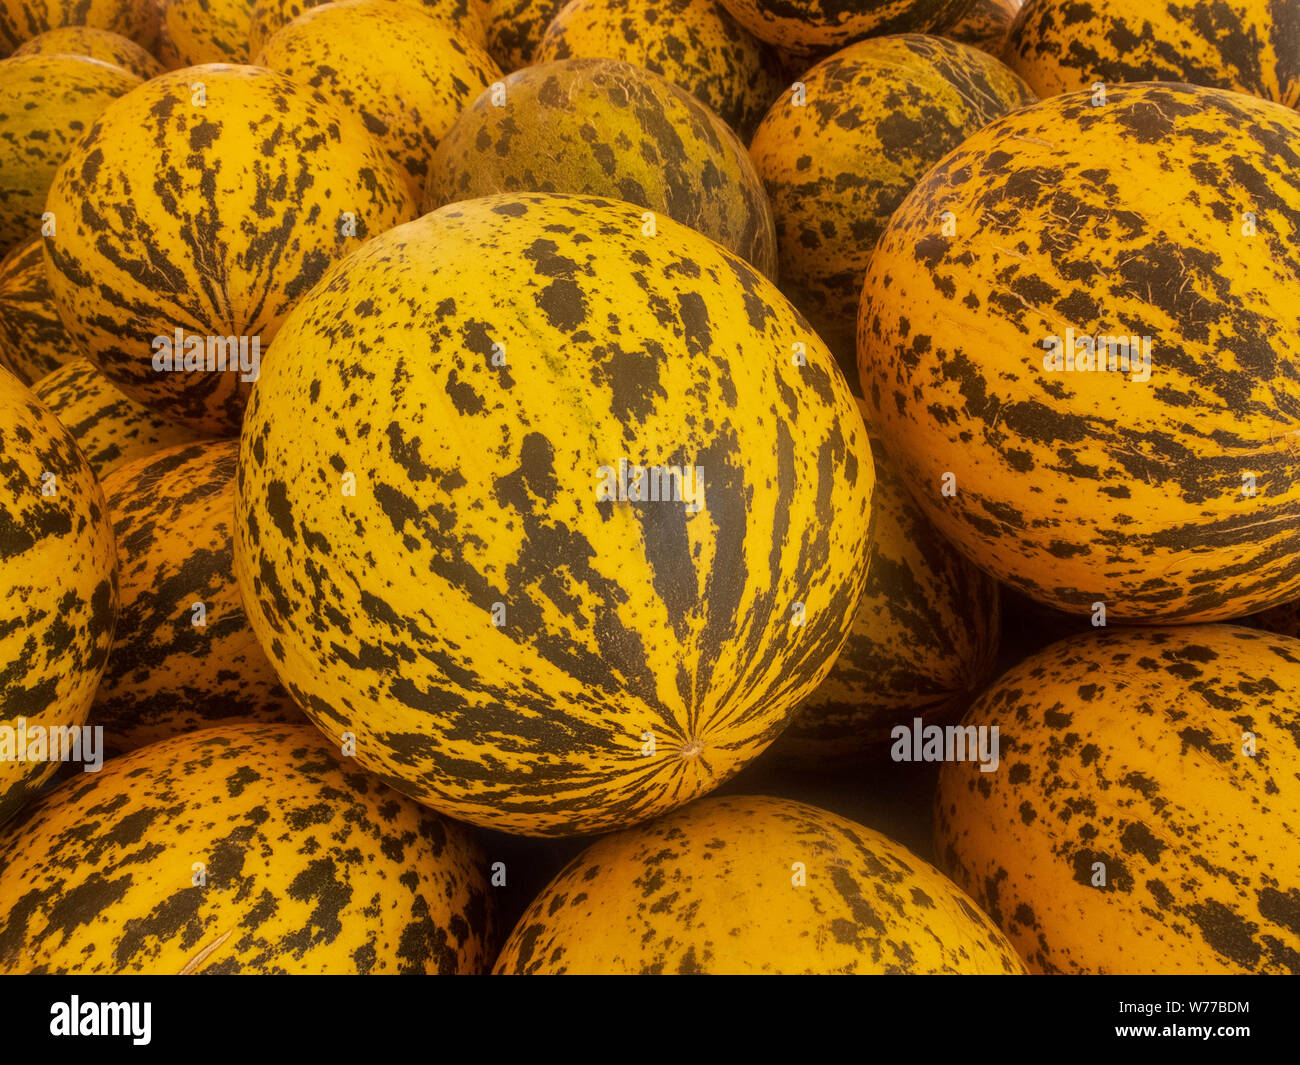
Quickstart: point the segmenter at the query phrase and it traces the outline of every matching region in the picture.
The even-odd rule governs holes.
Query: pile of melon
[[[1300,973],[1300,113],[1300,0],[1108,4],[1093,0],[192,0],[0,0],[0,482],[0,973]]]

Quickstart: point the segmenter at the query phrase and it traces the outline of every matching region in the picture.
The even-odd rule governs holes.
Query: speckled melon
[[[255,337],[265,355],[286,312],[336,260],[371,236],[414,216],[418,209],[405,181],[361,122],[313,90],[277,73],[250,66],[207,65],[161,75],[117,102],[100,116],[55,177],[46,206],[58,216],[57,236],[45,242],[51,287],[67,330],[96,365],[131,397],[207,435],[236,433],[251,384],[242,372],[226,369],[155,370],[155,356],[167,354],[155,338],[196,337],[214,363],[231,348],[225,338],[243,338],[250,354]]]
[[[157,36],[160,18],[157,0],[0,0],[0,50],[7,54],[24,41],[52,29],[69,26],[87,26],[108,30],[126,37],[146,48],[152,47]]]
[[[990,677],[997,656],[999,625],[998,586],[943,539],[921,512],[878,441],[872,440],[876,476],[875,519],[866,590],[847,641],[827,678],[803,704],[767,756],[770,761],[808,769],[859,763],[870,749],[889,738],[891,727],[921,717],[929,725],[959,716]]]
[[[896,211],[872,258],[859,309],[859,361],[874,425],[932,521],[981,567],[1048,605],[1088,617],[1104,604],[1108,621],[1228,619],[1300,596],[1300,460],[1290,428],[1300,414],[1300,203],[1300,114],[1246,95],[1198,87],[1149,84],[1113,87],[1103,108],[1086,92],[1053,98],[992,123],[933,168]],[[1063,349],[1069,340],[1086,368],[1067,370]],[[1086,355],[1101,337],[1103,369]],[[1138,338],[1125,351],[1105,338]]]
[[[1300,973],[1300,673],[1300,640],[1233,626],[1209,625],[1100,633],[1054,644],[1007,673],[975,703],[962,725],[1000,728],[1000,766],[989,774],[970,761],[943,764],[937,806],[936,848],[949,872],[999,923],[1034,971],[1052,973]]]
[[[1162,81],[1191,83],[1248,93],[1295,107],[1300,101],[1300,0],[1216,0],[1212,3],[1183,0],[1146,0],[1139,4],[1121,4],[1103,0],[1028,0],[1010,33],[1004,57],[1042,97],[1093,87],[1095,83]]]
[[[772,217],[765,192],[742,142],[728,126],[686,91],[652,72],[613,59],[569,59],[527,68],[505,79],[505,104],[497,106],[491,93],[482,94],[438,146],[424,208],[428,211],[452,201],[507,191],[569,192],[618,198],[662,213],[714,239],[771,277],[776,275],[776,246]]]
[[[771,743],[795,705],[818,685],[846,637],[865,582],[873,472],[867,435],[832,356],[769,281],[738,257],[666,217],[646,236],[640,208],[611,200],[555,194],[510,194],[456,203],[376,238],[338,267],[294,309],[254,391],[241,441],[235,569],[254,628],[295,699],[330,737],[355,736],[357,761],[403,791],[461,820],[530,836],[596,832],[652,817],[710,790]],[[654,480],[630,472],[626,465],[679,469]]]
[[[987,122],[1036,100],[1024,83],[997,60],[968,46],[920,35],[872,38],[846,47],[800,76],[802,96],[787,92],[771,107],[752,140],[751,154],[770,197],[776,222],[782,288],[833,350],[849,378],[856,377],[856,325],[859,296],[871,251],[897,205],[929,168]]]
[[[570,0],[547,28],[532,59],[537,63],[576,57],[614,58],[647,68],[691,92],[748,140],[755,126],[782,88],[777,56],[743,30],[716,0]]]
[[[169,421],[125,395],[86,359],[78,356],[32,385],[33,393],[50,409],[69,432],[96,475],[101,480],[120,466],[161,449],[195,440],[197,436],[192,430]]]
[[[36,54],[0,60],[0,253],[41,233],[46,197],[55,173],[99,113],[113,101],[142,83],[138,77],[120,67],[84,56]],[[71,212],[63,219],[56,214],[55,225],[72,222]]]
[[[945,37],[979,48],[991,55],[1001,57],[1013,23],[1024,0],[976,0],[962,18],[942,31]]]
[[[266,43],[256,62],[317,89],[345,110],[360,116],[393,161],[406,174],[412,197],[421,198],[435,148],[465,107],[489,85],[501,78],[501,71],[482,48],[418,8],[386,1],[346,0],[313,8],[279,31]]]
[[[181,443],[123,465],[104,480],[103,485],[118,547],[121,609],[108,663],[91,711],[91,723],[104,726],[105,744],[116,753],[229,720],[302,721],[302,715],[279,682],[248,621],[233,574],[232,543],[237,440]]]
[[[546,28],[565,4],[566,0],[490,0],[487,32],[487,45],[489,52],[504,71],[511,72],[528,65]]]
[[[497,974],[1022,974],[1025,967],[1004,937],[958,888],[927,863],[875,831],[818,808],[783,799],[749,796],[705,799],[653,823],[603,838],[578,856],[548,886],[519,921],[496,962]]]
[[[49,284],[42,245],[45,238],[38,235],[14,247],[0,263],[0,364],[29,385],[78,357],[79,352],[60,320]]]
[[[83,726],[107,657],[118,609],[116,558],[112,531],[102,491],[90,467],[58,420],[15,377],[0,368],[0,730],[0,823],[13,814],[64,763],[40,757],[49,755],[48,730]]]
[[[964,16],[974,0],[852,0],[847,3],[843,0],[720,0],[744,28],[759,39],[778,46],[787,51],[807,54],[826,47],[839,47],[861,38],[886,34],[942,30]]]
[[[216,62],[247,63],[250,57],[249,41],[254,3],[250,0],[159,0],[162,12],[157,53],[169,69]]]
[[[100,773],[74,777],[44,797],[0,840],[0,972],[62,974],[285,974],[476,973],[489,966],[494,906],[481,850],[466,829],[404,799],[356,769],[308,725],[228,724],[176,737],[109,761]]]
[[[477,0],[395,0],[403,5],[420,9],[425,13],[459,32],[462,37],[481,47],[487,47],[487,27],[486,8]],[[275,34],[303,14],[322,4],[322,0],[254,0],[249,35],[250,55],[256,56]]]
[[[84,26],[67,26],[45,32],[26,41],[12,52],[14,56],[46,54],[87,56],[122,68],[146,80],[163,72],[163,66],[140,45],[129,39],[111,31]]]

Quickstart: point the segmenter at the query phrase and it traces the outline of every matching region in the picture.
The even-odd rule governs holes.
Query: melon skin
[[[176,444],[193,442],[198,437],[193,431],[166,420],[122,393],[84,357],[79,356],[39,380],[32,388],[33,393],[51,410],[71,435],[97,477],[102,480],[119,467],[133,460]]]
[[[486,87],[501,78],[501,71],[483,49],[415,6],[370,0],[348,0],[312,8],[272,36],[257,58],[257,64],[278,71],[324,94],[344,110],[359,114],[393,161],[406,175],[410,192],[417,203],[423,195],[433,153],[461,113]]]
[[[971,47],[917,34],[867,39],[842,49],[799,76],[803,103],[787,92],[774,103],[756,131],[749,150],[769,195],[776,223],[782,290],[805,314],[836,355],[850,380],[856,379],[856,329],[859,298],[871,253],[893,212],[926,171],[985,124],[1037,100],[1027,86],[997,60]]]
[[[459,33],[480,47],[487,47],[487,10],[485,0],[392,0],[403,5],[419,10]],[[256,57],[275,34],[301,16],[324,4],[322,0],[254,0],[251,16],[248,41],[251,55]]]
[[[285,314],[333,262],[371,236],[414,216],[418,208],[404,180],[357,116],[346,113],[319,93],[275,72],[255,67],[214,64],[173,72],[152,79],[104,111],[55,176],[45,208],[58,217],[58,234],[44,245],[50,282],[60,316],[79,347],[120,389],[141,403],[208,436],[235,435],[252,383],[230,369],[161,371],[154,369],[155,337],[210,337],[257,338],[264,357]],[[195,106],[195,84],[203,86],[205,105]]]
[[[1010,33],[1004,59],[1043,97],[1090,88],[1097,83],[1162,81],[1190,83],[1246,93],[1294,107],[1300,102],[1300,0],[1221,0],[1207,5],[1182,0],[1154,0],[1128,5],[1090,0],[1027,0]]]
[[[653,237],[643,236],[640,208],[602,198],[518,193],[455,203],[375,239],[340,266],[295,308],[255,389],[241,441],[237,495],[236,573],[255,632],[299,706],[330,736],[355,735],[357,761],[396,788],[460,820],[528,836],[579,834],[624,826],[659,814],[715,787],[772,742],[796,703],[816,687],[844,641],[864,585],[874,474],[865,430],[832,357],[769,281],[722,247],[664,217]],[[606,501],[600,489],[619,462],[702,467],[703,503]]]
[[[47,193],[58,169],[99,113],[115,100],[142,83],[138,77],[120,67],[84,56],[38,54],[0,59],[0,254],[41,233]],[[55,215],[57,224],[70,220]]]
[[[1207,625],[1106,632],[1064,640],[1026,659],[983,693],[961,725],[1000,728],[1000,767],[984,774],[974,762],[949,762],[942,765],[936,811],[936,848],[944,868],[998,922],[1034,972],[1080,974],[1255,973],[1300,974],[1300,930],[1294,917],[1300,898],[1300,640],[1235,626]],[[1254,735],[1255,755],[1245,754],[1246,733]],[[1099,886],[1095,862],[1105,865],[1105,887]]]
[[[615,60],[593,58],[537,64],[505,79],[505,106],[495,106],[492,91],[479,96],[438,146],[424,208],[426,212],[453,201],[513,191],[561,192],[618,198],[662,213],[712,238],[774,279],[777,270],[774,225],[765,192],[743,143],[727,125],[683,89],[646,70]]]
[[[158,0],[162,9],[157,54],[169,70],[189,66],[220,62],[247,63],[250,58],[249,38],[252,30],[253,0]]]
[[[1012,27],[1023,4],[1023,0],[976,0],[965,15],[943,31],[943,36],[978,48],[996,57],[1002,57]]]
[[[44,238],[38,235],[15,246],[0,263],[0,364],[29,386],[79,357],[79,352],[59,317],[47,275],[43,246]]]
[[[123,68],[145,81],[163,72],[163,66],[142,47],[129,39],[111,31],[79,25],[52,29],[29,39],[12,52],[14,56],[45,54],[86,56]]]
[[[491,0],[489,7],[489,18],[487,30],[487,45],[489,52],[505,72],[513,72],[528,65],[548,25],[565,5],[565,0]]]
[[[76,775],[39,800],[0,840],[0,972],[44,974],[292,974],[477,973],[490,966],[495,911],[482,854],[470,832],[391,792],[343,759],[309,725],[227,724],[176,737],[110,761],[97,773]]]
[[[875,831],[828,812],[789,799],[743,796],[707,798],[650,824],[602,838],[573,860],[542,892],[517,924],[497,960],[495,973],[518,975],[587,974],[953,974],[1020,975],[1025,969],[1007,940],[959,889],[927,863]],[[802,863],[804,883],[796,886],[796,863]]]
[[[720,0],[736,20],[757,38],[792,53],[811,54],[823,49],[839,47],[865,37],[901,33],[923,33],[944,29],[964,16],[975,0],[861,0],[847,4],[840,0]]]
[[[172,446],[121,466],[102,482],[118,548],[121,609],[109,659],[91,711],[91,723],[103,726],[105,746],[116,754],[229,720],[300,722],[303,716],[281,684],[251,629],[234,579],[232,550],[237,440],[201,440]],[[204,625],[195,625],[195,603],[202,604]]]
[[[23,729],[77,728],[84,724],[107,658],[119,607],[115,545],[103,493],[89,465],[59,421],[15,377],[0,368],[0,725],[15,733],[0,744],[0,823],[14,814],[62,765],[61,761],[20,760],[18,750],[3,749]]]
[[[791,723],[763,757],[768,764],[813,771],[864,764],[898,724],[910,727],[917,716],[928,725],[958,718],[993,673],[998,654],[1000,613],[998,585],[942,538],[918,507],[878,439],[871,440],[877,487],[872,507],[875,516],[866,587],[850,633],[829,675],[799,707]]]
[[[648,69],[681,86],[715,112],[747,142],[764,113],[783,88],[777,55],[747,33],[716,0],[569,0],[547,28],[532,59],[536,63],[579,57],[615,58]]]
[[[70,26],[86,26],[110,31],[126,37],[147,49],[152,47],[157,37],[160,15],[157,0],[0,0],[0,50],[9,55],[20,44],[49,30]]]
[[[1300,377],[1300,308],[1289,296],[1300,280],[1300,116],[1286,108],[1240,94],[1189,86],[1146,84],[1113,87],[1105,107],[1094,107],[1090,93],[1067,94],[1006,116],[977,133],[927,174],[895,213],[872,258],[859,306],[859,366],[873,424],[937,528],[981,568],[1043,603],[1086,618],[1104,603],[1109,622],[1228,620],[1300,595],[1300,487],[1294,443],[1283,429],[1300,411],[1293,397]],[[1065,338],[1069,329],[1077,336],[1151,336],[1150,380],[1142,382],[1119,370],[1061,372],[1043,367],[1050,337]],[[1123,167],[1097,167],[1103,145],[1126,144]],[[1244,236],[1242,213],[1252,208],[1265,220],[1255,237]],[[952,474],[955,496],[938,494],[945,474]],[[956,228],[944,235],[945,212]]]

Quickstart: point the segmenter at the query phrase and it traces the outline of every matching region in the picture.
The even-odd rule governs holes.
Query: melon
[[[771,283],[737,256],[667,217],[647,236],[640,208],[603,198],[514,193],[456,203],[376,238],[341,264],[294,308],[254,391],[240,443],[235,570],[254,629],[295,700],[331,738],[354,737],[357,761],[396,788],[458,819],[528,836],[597,832],[650,818],[711,789],[766,747],[825,674],[846,637],[865,583],[873,473],[867,434],[834,359]]]
[[[920,510],[877,439],[872,441],[877,493],[873,503],[875,518],[866,589],[848,638],[832,670],[816,691],[803,702],[792,722],[765,757],[785,765],[812,770],[862,763],[872,748],[889,738],[892,728],[920,717],[928,724],[959,717],[990,677],[998,650],[999,616],[998,585],[942,538]]]
[[[565,4],[566,0],[491,0],[487,30],[487,45],[489,52],[504,71],[511,72],[528,65],[546,28]]]
[[[313,8],[276,33],[266,44],[256,62],[321,91],[342,109],[360,116],[396,165],[405,173],[411,194],[417,201],[422,197],[433,151],[465,107],[487,86],[501,78],[501,71],[483,49],[415,6],[375,0],[346,0]]]
[[[943,29],[964,17],[974,0],[830,0],[720,0],[729,12],[749,33],[788,52],[808,54],[820,49],[841,47],[861,38],[897,33],[924,32]]]
[[[1227,624],[1104,632],[1059,642],[1022,662],[984,693],[961,722],[964,729],[999,729],[1000,766],[991,773],[968,761],[944,762],[937,800],[936,847],[945,868],[1001,926],[1035,973],[1300,973],[1300,683],[1300,640]]]
[[[850,380],[856,377],[856,327],[859,296],[871,252],[896,207],[931,166],[988,122],[1036,100],[1022,81],[995,59],[971,47],[921,35],[870,38],[844,48],[799,77],[799,90],[782,94],[761,122],[751,144],[751,155],[769,195],[776,223],[782,288],[836,354]]]
[[[772,278],[776,272],[776,246],[772,217],[765,192],[742,142],[729,127],[686,91],[650,71],[615,60],[589,58],[539,64],[513,74],[504,83],[504,105],[497,106],[494,91],[480,95],[441,142],[434,159],[425,209],[430,210],[449,202],[502,192],[531,191],[588,194],[622,199],[668,216],[714,239]]]
[[[744,31],[716,0],[569,0],[547,28],[533,57],[534,63],[579,57],[594,57],[619,59],[658,73],[693,94],[748,140],[759,120],[783,88],[778,56]]]
[[[480,0],[395,0],[403,5],[419,9],[482,48],[487,44],[486,9]],[[250,55],[257,56],[275,33],[305,13],[322,4],[324,0],[255,0],[252,8],[249,36]]]
[[[249,41],[254,3],[250,0],[159,0],[162,12],[157,53],[169,69],[218,62],[247,63],[250,57]]]
[[[0,262],[0,364],[26,384],[30,385],[78,357],[79,352],[60,320],[47,276],[42,237],[38,235],[15,246]]]
[[[52,29],[71,26],[86,26],[110,31],[129,38],[146,49],[152,47],[157,36],[160,18],[157,0],[0,0],[0,50],[9,55],[19,44]]]
[[[214,725],[113,759],[97,774],[73,777],[41,799],[0,840],[0,972],[19,974],[291,974],[476,973],[489,967],[494,914],[483,854],[467,830],[395,794],[339,756],[310,725],[243,724]]]
[[[135,459],[173,445],[191,442],[197,438],[193,430],[169,421],[133,400],[118,389],[84,357],[79,356],[35,382],[31,390],[55,415],[71,435],[97,477],[102,480],[117,468]]]
[[[52,29],[29,39],[11,53],[15,56],[40,54],[86,56],[117,66],[145,80],[163,72],[163,66],[142,47],[129,39],[111,31],[78,25]]]
[[[118,609],[115,545],[103,494],[90,466],[60,422],[12,375],[0,368],[0,823],[10,816],[65,763],[64,753],[88,754],[78,742],[74,750],[65,741],[84,724],[108,654]]]
[[[1300,413],[1300,305],[1292,297],[1300,281],[1300,114],[1276,104],[1222,90],[1152,83],[1114,87],[1101,108],[1088,92],[1061,95],[993,122],[935,165],[895,212],[871,260],[861,299],[858,342],[862,383],[875,427],[932,521],[978,565],[1035,599],[1076,615],[1124,621],[1221,621],[1300,597],[1300,469],[1292,424]]]
[[[1024,0],[976,0],[964,16],[944,30],[943,36],[981,49],[991,55],[1001,57],[1014,21]]]
[[[745,796],[704,799],[653,823],[604,837],[579,855],[544,889],[515,927],[496,962],[497,974],[961,974],[1022,975],[1024,966],[1004,937],[959,889],[928,864],[876,831],[815,807],[784,799]]]
[[[50,220],[43,215],[47,193],[57,170],[103,109],[141,83],[137,76],[117,66],[84,56],[40,54],[0,59],[0,253],[49,230]],[[66,218],[54,217],[53,224],[72,221],[70,210]]]
[[[1252,94],[1293,107],[1300,103],[1300,0],[1217,0],[1213,3],[1189,3],[1184,0],[1149,0],[1141,4],[1121,4],[1092,0],[1028,0],[1010,33],[1004,58],[1043,97],[1089,88],[1098,83],[1162,81],[1191,83]]]
[[[45,207],[57,217],[57,234],[45,243],[50,282],[61,318],[84,353],[128,395],[203,434],[234,435],[262,358],[289,308],[320,279],[329,264],[373,235],[414,216],[418,208],[404,180],[358,117],[338,108],[317,92],[277,73],[250,66],[208,65],[164,74],[106,108],[57,173]]]

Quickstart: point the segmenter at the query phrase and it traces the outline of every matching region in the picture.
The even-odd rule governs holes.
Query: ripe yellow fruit
[[[485,0],[394,0],[399,3],[422,11],[481,47],[487,43],[486,29],[487,17]],[[254,0],[249,31],[250,55],[256,56],[277,32],[304,14],[323,4],[323,0]]]
[[[79,352],[60,320],[47,275],[43,245],[44,238],[38,235],[14,247],[0,264],[0,364],[29,386],[79,357]]]
[[[149,52],[128,38],[106,30],[79,25],[53,29],[31,38],[14,50],[13,56],[45,54],[87,56],[119,67],[145,80],[162,73],[164,68]]]
[[[78,774],[44,797],[0,839],[0,913],[10,917],[0,928],[0,973],[153,974],[220,974],[475,973],[489,965],[494,911],[481,850],[466,829],[396,795],[343,761],[311,726],[228,724],[176,737],[112,760],[97,774]]]
[[[922,33],[941,30],[963,17],[974,0],[849,0],[735,0],[720,0],[745,29],[760,39],[791,53],[810,54],[821,50],[838,48],[859,39],[896,33]]]
[[[986,774],[975,762],[946,762],[941,768],[935,846],[946,869],[1002,927],[1034,971],[1052,973],[1300,973],[1300,640],[1234,626],[1208,625],[1130,630],[1070,638],[1032,655],[985,692],[962,721],[963,728],[999,728],[1000,767]]]
[[[70,26],[87,26],[110,31],[127,37],[146,49],[152,47],[157,36],[160,18],[157,0],[0,0],[0,51],[9,54],[22,42],[50,30]]]
[[[513,72],[528,65],[546,28],[565,5],[566,0],[490,0],[487,32],[487,49],[504,72]]]
[[[218,62],[247,63],[250,58],[249,40],[254,5],[252,0],[159,0],[162,10],[158,54],[169,69]]]
[[[790,800],[765,797],[721,797],[702,800],[650,824],[605,837],[582,853],[542,892],[516,926],[496,962],[497,974],[869,974],[1022,974],[1025,968],[1006,939],[960,890],[927,863],[875,831],[828,812]]]

